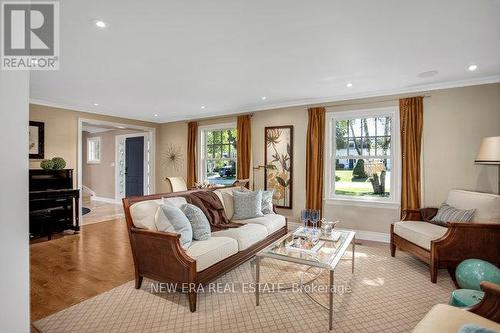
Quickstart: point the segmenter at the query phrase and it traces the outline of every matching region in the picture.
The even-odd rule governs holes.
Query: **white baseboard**
[[[361,230],[350,229],[348,230],[352,230],[356,232],[356,239],[357,239],[380,242],[385,243],[390,243],[390,234],[386,233],[377,232]],[[288,227],[289,231],[292,231],[303,225],[301,223],[293,222],[288,222]]]
[[[118,204],[120,203],[120,201],[113,198],[100,197],[96,196],[92,196],[91,199],[93,201],[97,201],[109,203]]]

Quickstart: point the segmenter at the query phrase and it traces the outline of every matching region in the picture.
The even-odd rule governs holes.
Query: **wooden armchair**
[[[428,222],[437,209],[408,210],[404,212],[402,221],[391,224],[391,256],[395,256],[396,248],[411,253],[430,265],[431,282],[436,283],[439,268],[447,268],[452,274],[459,263],[466,259],[473,258],[481,259],[500,266],[500,223],[496,223],[496,215],[500,209],[500,196],[473,192],[455,190],[450,192],[447,202],[451,205],[461,209],[470,209],[481,200],[485,200],[476,211],[476,219],[471,223],[465,223],[449,222],[446,228],[437,226]],[[411,231],[411,227],[423,234],[428,233],[429,245],[425,246],[409,239],[406,232],[397,231],[402,229]],[[465,203],[465,208],[459,206],[457,197],[460,197],[460,201]],[[428,225],[418,225],[423,222]],[[481,195],[481,199],[476,198]],[[483,218],[486,222],[482,223]],[[491,216],[491,220],[487,217]]]

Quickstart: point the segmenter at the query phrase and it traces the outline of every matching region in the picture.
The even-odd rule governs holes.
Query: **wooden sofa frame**
[[[500,266],[500,224],[496,223],[467,223],[449,222],[447,225],[448,230],[441,238],[431,241],[431,247],[430,251],[419,246],[399,236],[394,233],[394,224],[391,225],[390,240],[391,257],[395,257],[396,248],[410,253],[422,260],[430,265],[430,270],[431,282],[436,283],[439,268],[447,268],[454,279],[454,271],[457,265],[464,260],[472,258],[481,259]],[[422,221],[422,223],[428,223],[423,221],[421,210],[404,210],[402,221]]]
[[[197,291],[199,285],[205,285],[219,276],[243,263],[252,257],[258,252],[280,238],[287,234],[287,224],[282,228],[246,249],[239,252],[199,272],[196,271],[196,260],[187,255],[185,251],[181,246],[179,241],[180,235],[175,233],[152,231],[134,227],[130,211],[131,205],[138,202],[163,198],[184,196],[197,190],[190,190],[182,192],[168,193],[126,198],[122,199],[133,257],[135,272],[135,288],[140,289],[144,277],[164,283],[175,283],[190,286],[188,294],[190,312],[196,312]]]

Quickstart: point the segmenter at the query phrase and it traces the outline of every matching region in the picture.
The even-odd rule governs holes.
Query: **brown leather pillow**
[[[431,221],[437,213],[438,212],[438,208],[424,208],[420,209],[421,216],[423,221],[427,222],[431,222]]]

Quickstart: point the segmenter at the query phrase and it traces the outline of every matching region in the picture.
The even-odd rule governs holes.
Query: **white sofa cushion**
[[[243,224],[248,224],[250,223],[262,225],[266,227],[268,234],[271,234],[277,231],[286,225],[286,221],[284,216],[277,214],[271,213],[273,214],[267,214],[263,216],[250,219],[240,220],[235,220],[231,222]]]
[[[164,197],[163,199],[163,203],[172,205],[180,209],[183,205],[187,204],[187,201],[185,197]]]
[[[222,203],[224,207],[225,213],[227,217],[227,218],[231,220],[234,214],[234,205],[233,190],[239,188],[237,187],[230,187],[232,188],[228,188],[218,189],[213,192],[218,196]]]
[[[230,228],[212,233],[212,237],[229,237],[235,239],[238,243],[238,247],[239,251],[245,250],[252,245],[262,240],[268,236],[267,228],[262,225],[252,223],[243,225],[237,228]]]
[[[415,327],[412,332],[417,333],[439,332],[442,333],[457,333],[462,326],[466,324],[473,324],[496,331],[500,331],[500,324],[494,322],[478,315],[465,310],[448,305],[442,304],[438,304],[433,307]]]
[[[199,272],[237,253],[238,251],[238,242],[234,239],[226,237],[212,237],[207,240],[199,241],[193,241],[189,248],[186,251],[187,255],[196,260],[196,271]]]
[[[179,208],[183,205],[187,203],[186,199],[183,197],[172,197],[170,198],[166,198],[154,200],[149,200],[137,202],[130,206],[130,212],[132,220],[134,226],[138,228],[152,230],[157,231],[158,229],[156,225],[157,219],[160,218],[159,224],[164,225],[161,217],[157,213],[158,209],[161,204],[166,203],[173,205]]]
[[[158,208],[164,201],[160,199],[158,200],[150,200],[138,202],[130,206],[130,212],[133,223],[135,227],[144,229],[153,230],[157,230],[155,223],[155,216]]]
[[[446,203],[458,209],[465,210],[474,209],[476,210],[471,222],[487,222],[500,223],[500,195],[460,190],[450,190]]]
[[[431,246],[431,241],[439,238],[443,236],[446,232],[447,228],[430,223],[421,221],[402,221],[394,223],[394,233],[403,238],[425,249],[430,250]]]

